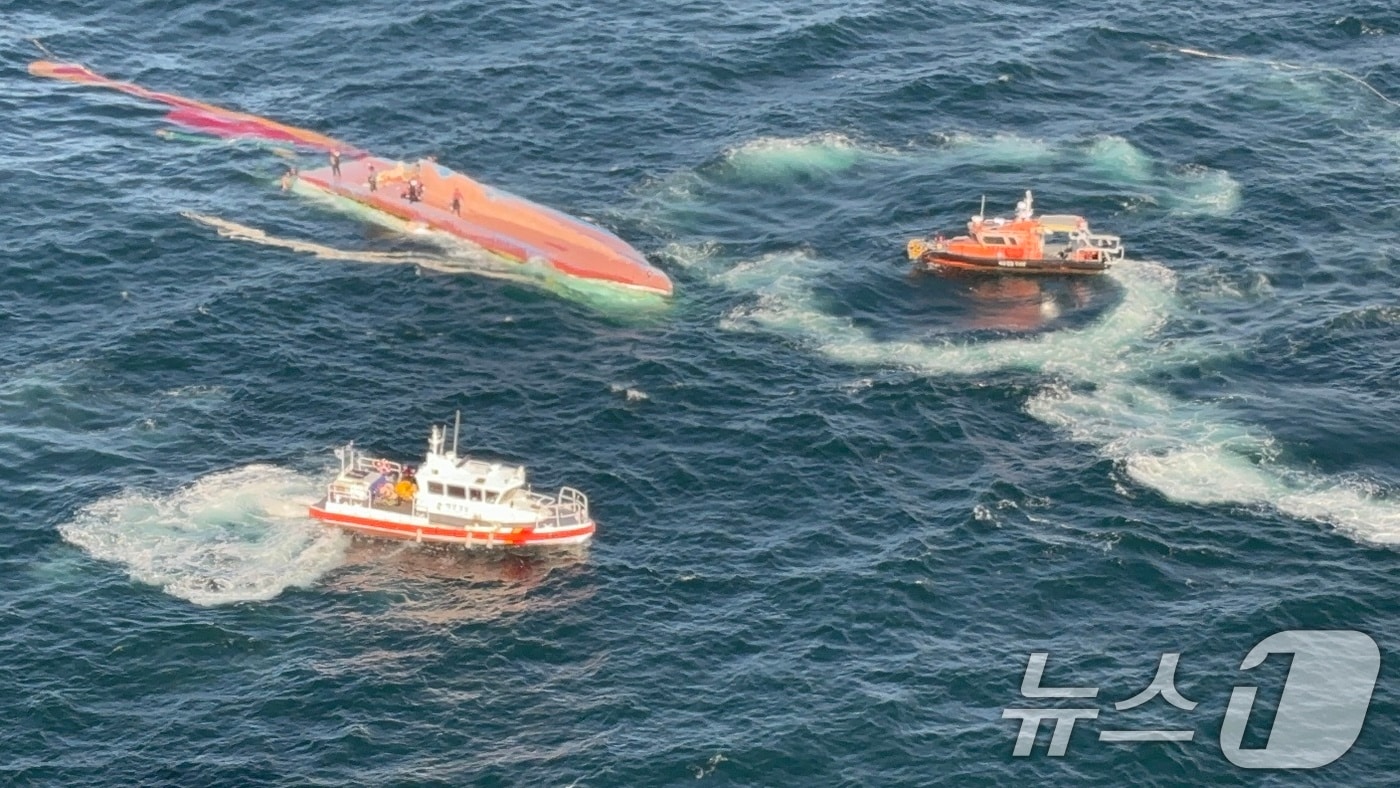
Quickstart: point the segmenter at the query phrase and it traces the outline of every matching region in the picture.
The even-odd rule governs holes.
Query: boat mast
[[[454,458],[457,456],[459,435],[460,431],[460,410],[456,411],[454,426],[454,436],[452,453]]]

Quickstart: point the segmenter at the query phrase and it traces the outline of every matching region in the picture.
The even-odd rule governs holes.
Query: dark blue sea
[[[0,782],[18,785],[535,786],[1394,785],[1400,764],[1400,397],[1400,9],[1374,0],[1087,2],[606,2],[0,0]],[[276,188],[287,161],[261,146],[158,137],[163,110],[124,95],[30,77],[27,62],[45,55],[29,40],[108,75],[320,131],[390,157],[431,156],[480,180],[601,224],[632,243],[677,283],[670,306],[632,310],[433,263],[440,251]],[[429,425],[460,412],[471,451],[528,464],[537,486],[575,485],[589,494],[600,531],[586,551],[471,553],[349,538],[304,516],[337,467],[329,450],[346,441],[411,462],[423,453]],[[1255,644],[1284,630],[1356,630],[1376,641],[1382,662],[1363,728],[1346,754],[1317,769],[1241,769],[1224,752],[1221,723],[1235,687],[1260,688],[1243,746],[1265,749],[1290,657],[1240,668]],[[1005,216],[1028,188],[1042,212],[1086,214],[1096,230],[1122,235],[1130,258],[1104,277],[1071,281],[913,274],[903,252],[908,237],[959,229],[980,205]],[[1093,708],[1054,757],[1048,721],[1029,756],[1015,756],[1019,725],[1006,708]],[[1159,697],[1130,710],[1116,708],[1151,685],[1163,654],[1180,654],[1173,682],[1190,711]],[[1093,698],[1027,698],[1022,685],[1032,653],[1048,654],[1043,687],[1099,689]],[[264,243],[222,237],[186,211],[265,230]],[[1191,741],[1103,742],[1113,730],[1184,730]]]

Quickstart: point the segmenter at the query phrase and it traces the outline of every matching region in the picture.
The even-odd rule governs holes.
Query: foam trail
[[[58,529],[63,538],[99,559],[122,565],[132,580],[161,587],[165,593],[203,606],[272,599],[291,586],[307,587],[328,570],[339,565],[349,540],[344,534],[315,523],[306,516],[306,504],[322,491],[316,480],[268,465],[251,465],[239,469],[213,474],[167,496],[128,490],[90,504]]]
[[[1239,183],[1226,171],[1194,164],[1183,167],[1173,172],[1159,173],[1159,168],[1149,155],[1126,139],[1116,136],[1099,137],[1083,148],[1081,154],[1088,165],[1102,176],[1117,182],[1143,188],[1153,193],[1152,199],[1168,208],[1171,213],[1179,215],[1228,215],[1239,205],[1242,190]]]
[[[1378,496],[1376,488],[1357,482],[1332,479],[1279,465],[1273,438],[1230,421],[1204,404],[1183,402],[1139,384],[1120,380],[1102,382],[1089,391],[1075,392],[1057,385],[1031,398],[1026,410],[1036,418],[1066,430],[1076,441],[1098,445],[1104,455],[1118,462],[1132,480],[1174,501],[1198,505],[1268,506],[1299,519],[1333,524],[1359,539],[1380,544],[1400,544],[1400,503]]]
[[[988,342],[926,344],[918,341],[879,341],[847,319],[831,316],[815,304],[806,282],[814,265],[801,255],[772,255],[750,264],[742,264],[721,277],[722,282],[739,290],[752,285],[759,296],[757,304],[736,309],[725,322],[727,327],[757,326],[806,335],[825,354],[851,364],[906,366],[928,374],[976,374],[1014,368],[1055,373],[1083,380],[1131,372],[1140,361],[1128,357],[1141,350],[1141,340],[1164,323],[1173,296],[1174,276],[1166,267],[1154,262],[1124,260],[1107,274],[1124,284],[1123,302],[1105,317],[1087,328]]]
[[[182,216],[214,229],[219,236],[233,240],[253,243],[312,255],[321,259],[376,264],[414,265],[443,273],[476,273],[491,277],[529,283],[534,281],[529,277],[502,270],[503,263],[496,263],[495,258],[484,252],[469,258],[436,257],[425,253],[407,252],[382,252],[346,250],[308,241],[273,236],[260,229],[217,217],[184,210]]]
[[[1001,164],[1020,165],[1037,165],[1052,161],[1060,156],[1060,152],[1043,140],[1006,133],[999,133],[988,136],[975,136],[962,131],[938,135],[939,147],[937,153],[939,158],[969,165]]]
[[[732,330],[760,329],[804,337],[828,357],[854,365],[900,367],[931,376],[975,375],[1014,369],[1051,374],[1060,380],[1030,400],[1025,408],[1031,416],[1066,431],[1073,440],[1097,446],[1136,482],[1174,501],[1202,505],[1267,506],[1296,518],[1332,524],[1362,541],[1400,544],[1400,504],[1366,485],[1302,472],[1279,464],[1273,438],[1231,421],[1208,405],[1180,400],[1137,382],[1154,373],[1184,362],[1198,362],[1212,351],[1201,343],[1181,345],[1154,340],[1157,333],[1179,307],[1173,272],[1157,263],[1125,259],[1108,273],[1123,286],[1123,300],[1093,325],[1031,337],[982,342],[882,341],[851,322],[821,310],[808,283],[823,266],[804,253],[766,256],[716,276],[718,283],[757,295],[757,302],[735,309],[721,324]]]
[[[1227,171],[1192,165],[1172,177],[1172,184],[1166,198],[1172,213],[1180,215],[1228,215],[1238,207],[1243,192],[1240,185]]]
[[[782,180],[799,176],[824,176],[842,172],[874,154],[844,135],[832,133],[823,133],[794,139],[765,137],[748,142],[727,152],[725,158],[728,165],[739,176],[755,180]]]
[[[400,222],[391,224],[395,229],[436,246],[442,252],[380,252],[342,249],[309,241],[275,236],[260,229],[218,217],[184,210],[182,216],[212,229],[223,238],[307,254],[327,260],[386,265],[412,265],[424,270],[453,275],[471,275],[518,284],[545,291],[604,313],[620,316],[645,315],[665,307],[666,302],[648,294],[633,294],[610,288],[595,288],[580,280],[555,274],[549,267],[533,262],[517,263],[506,260],[452,236]],[[389,224],[381,218],[375,217],[380,223]]]
[[[1153,162],[1148,155],[1125,138],[1117,136],[1106,136],[1096,139],[1088,145],[1085,155],[1092,166],[1116,180],[1132,183],[1146,183],[1152,178]]]

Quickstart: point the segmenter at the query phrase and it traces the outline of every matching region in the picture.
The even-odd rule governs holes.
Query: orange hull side
[[[481,183],[465,175],[427,161],[417,171],[423,187],[423,200],[411,203],[401,196],[408,180],[415,175],[414,167],[375,157],[366,157],[341,164],[341,177],[335,178],[328,167],[300,174],[304,183],[409,221],[415,221],[482,246],[493,253],[517,261],[540,258],[567,276],[613,283],[667,296],[674,289],[668,277],[625,242],[606,230]],[[379,188],[372,193],[368,188],[369,167],[375,167]],[[453,192],[461,193],[460,216],[451,211]]]

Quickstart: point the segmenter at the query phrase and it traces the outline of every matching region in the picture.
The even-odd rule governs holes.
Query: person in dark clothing
[[[341,153],[337,150],[332,150],[330,153],[330,163],[333,177],[339,178],[341,174]]]
[[[460,217],[461,215],[461,204],[462,196],[460,189],[454,188],[451,200],[451,209],[454,214]]]
[[[373,165],[369,165],[367,181],[368,188],[370,192],[375,192],[377,189],[378,175]]]

